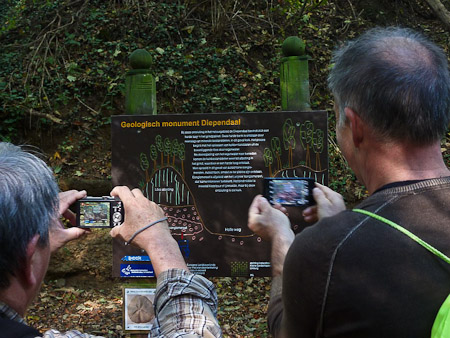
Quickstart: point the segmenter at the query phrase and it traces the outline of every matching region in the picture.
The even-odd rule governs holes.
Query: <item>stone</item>
[[[145,296],[141,295],[135,295],[128,304],[127,308],[128,314],[128,318],[135,323],[147,323],[151,321],[155,316],[153,307],[153,303]]]

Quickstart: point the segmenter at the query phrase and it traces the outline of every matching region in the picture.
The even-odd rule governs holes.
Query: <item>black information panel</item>
[[[167,216],[172,234],[177,241],[191,271],[206,276],[270,276],[270,247],[247,228],[248,207],[256,194],[263,194],[263,177],[309,177],[324,185],[328,183],[327,116],[324,111],[305,112],[273,112],[251,113],[120,116],[112,116],[112,173],[113,185],[125,185],[131,188],[139,187],[149,199],[161,205]],[[126,247],[115,239],[113,250],[113,276],[132,277],[152,277],[151,262],[146,254],[135,248]],[[289,213],[294,231],[299,232],[307,225],[301,218],[301,207],[289,207]]]

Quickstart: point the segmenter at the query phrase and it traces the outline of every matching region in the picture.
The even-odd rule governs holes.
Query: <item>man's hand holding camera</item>
[[[125,220],[121,225],[113,227],[110,233],[113,238],[117,237],[138,247],[145,250],[150,257],[153,265],[156,277],[160,273],[167,270],[176,268],[189,271],[177,244],[170,232],[163,210],[155,203],[147,199],[139,189],[135,189],[131,190],[123,185],[115,188],[111,192],[111,196],[120,198],[125,208]],[[50,231],[50,244],[51,252],[54,252],[70,241],[79,238],[91,230],[78,227],[65,228],[59,219],[54,221]],[[84,199],[87,195],[85,191],[70,190],[59,194],[59,214],[68,220],[72,225],[76,225],[76,215],[68,208],[80,199]]]
[[[111,231],[111,237],[118,237],[128,242],[132,236],[143,227],[151,223],[164,218],[164,212],[157,204],[149,200],[145,197],[140,189],[135,189],[131,190],[123,186],[121,187],[117,187],[112,190],[111,195],[119,197],[124,204],[126,212],[126,216],[124,224],[122,226],[114,227]],[[145,249],[153,241],[158,240],[162,237],[167,238],[171,235],[168,226],[167,221],[162,221],[143,232],[139,234],[133,239],[132,244],[140,248]]]
[[[290,222],[287,216],[287,209],[279,205],[271,206],[265,197],[258,195],[254,199],[249,209],[248,224],[249,229],[266,241],[271,242],[272,248],[272,273],[274,277],[282,274],[284,259],[287,252],[295,237],[294,232],[292,231]],[[345,206],[342,196],[327,187],[316,183],[312,192],[316,205],[306,208],[303,212],[303,216],[307,222],[314,222],[324,217],[332,216],[344,210]]]
[[[112,189],[111,196],[118,196],[123,203],[125,208],[125,221],[119,226],[113,228],[110,233],[113,238],[117,237],[127,242],[137,233],[131,243],[146,251],[152,262],[156,277],[162,272],[167,270],[176,268],[189,271],[179,249],[178,244],[173,238],[171,234],[166,220],[161,221],[165,216],[163,210],[155,203],[149,200],[145,197],[140,189],[135,189],[131,190],[127,187],[123,186],[119,186]],[[156,221],[156,223],[143,231],[139,232],[143,228]]]
[[[315,187],[312,192],[316,205],[306,208],[303,212],[303,216],[306,221],[311,223],[316,222],[321,219],[325,217],[330,217],[335,215],[346,209],[343,197],[338,193],[327,187],[318,183],[315,183]]]
[[[249,209],[248,216],[248,227],[251,230],[263,239],[263,240],[271,242],[272,248],[272,273],[274,277],[280,275],[281,275],[286,254],[295,237],[294,232],[292,231],[290,222],[286,214],[286,209],[279,205],[271,206],[267,200],[267,199],[260,195],[257,195],[254,199]]]
[[[50,249],[52,253],[62,247],[70,241],[77,239],[88,233],[90,231],[76,227],[66,228],[64,227],[60,219],[55,219],[55,220],[50,228],[49,239],[50,237]],[[69,221],[72,225],[76,224],[75,214],[68,208],[79,199],[86,197],[86,191],[69,190],[71,191],[59,192],[59,214]]]
[[[293,237],[293,232],[290,226],[290,222],[286,214],[286,209],[279,205],[271,206],[266,198],[258,194],[254,199],[249,209],[248,226],[250,229],[264,240],[269,242],[275,240],[279,237]]]

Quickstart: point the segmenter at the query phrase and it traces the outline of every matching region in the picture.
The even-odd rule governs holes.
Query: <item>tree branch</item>
[[[61,124],[62,122],[62,120],[54,116],[47,113],[45,113],[39,112],[31,108],[30,107],[29,114],[32,115],[45,118],[48,119],[57,124]]]
[[[438,17],[446,26],[450,31],[450,11],[446,9],[446,8],[440,0],[425,0],[435,13]]]

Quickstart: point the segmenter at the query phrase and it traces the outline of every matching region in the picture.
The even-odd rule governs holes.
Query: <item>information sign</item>
[[[310,177],[322,184],[328,184],[327,115],[324,111],[305,112],[275,112],[253,113],[112,116],[112,171],[113,185],[125,185],[131,188],[139,187],[148,198],[161,205],[168,218],[169,226],[192,272],[208,276],[270,276],[270,247],[247,228],[248,208],[255,195],[263,193],[263,177]],[[124,246],[122,242],[114,239],[113,258],[113,276],[120,277],[123,264],[131,257],[148,256],[139,249]],[[301,207],[289,207],[289,213],[294,231],[299,232],[307,225],[301,218]],[[149,264],[144,260],[136,260],[132,264]]]

